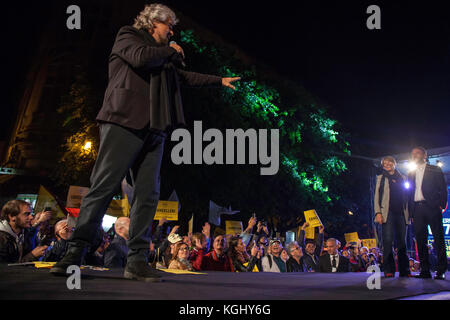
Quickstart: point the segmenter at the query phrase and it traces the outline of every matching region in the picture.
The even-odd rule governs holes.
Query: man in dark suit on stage
[[[350,272],[350,264],[348,259],[341,255],[339,253],[336,239],[330,238],[326,241],[327,253],[319,257],[319,271],[327,273],[342,272]]]
[[[447,185],[442,170],[438,167],[427,164],[427,153],[425,149],[421,147],[415,147],[411,153],[411,159],[416,163],[417,167],[413,172],[409,173],[408,178],[411,187],[408,199],[408,207],[413,220],[421,269],[420,274],[416,277],[423,278],[431,278],[427,241],[428,234],[427,230],[429,224],[434,240],[434,247],[436,250],[438,261],[435,279],[444,280],[447,269],[447,261],[442,218],[442,211],[446,206],[448,195]]]
[[[174,128],[185,124],[180,89],[182,85],[197,87],[214,86],[223,86],[235,89],[231,83],[241,78],[227,78],[184,71],[184,52],[180,46],[168,40],[174,35],[173,28],[177,21],[175,13],[169,8],[160,4],[150,4],[137,16],[133,25],[121,27],[117,35],[109,59],[109,80],[102,107],[97,116],[100,129],[100,145],[96,162],[91,175],[91,187],[88,194],[84,197],[75,229],[69,241],[69,245],[66,255],[49,271],[56,275],[66,275],[66,268],[71,265],[79,265],[89,246],[91,246],[102,221],[104,214],[116,191],[127,174],[131,176],[134,192],[130,214],[130,220],[127,263],[124,272],[124,278],[153,282],[159,281],[160,275],[148,265],[149,244],[151,237],[151,224],[155,214],[160,192],[160,171],[165,139]]]

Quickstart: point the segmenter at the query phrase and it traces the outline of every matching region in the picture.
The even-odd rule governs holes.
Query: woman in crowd
[[[193,271],[192,265],[191,264],[189,260],[189,247],[186,243],[182,242],[178,242],[180,243],[175,244],[173,252],[173,257],[169,264],[169,269],[173,269],[184,270]]]
[[[229,249],[228,254],[232,261],[233,266],[235,271],[240,272],[252,272],[256,264],[258,259],[257,257],[259,249],[257,246],[253,246],[251,250],[250,257],[246,251],[246,247],[245,245],[240,237],[231,237],[229,244]]]

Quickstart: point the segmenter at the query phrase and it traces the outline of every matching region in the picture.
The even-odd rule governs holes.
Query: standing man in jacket
[[[420,274],[416,277],[423,278],[431,278],[427,241],[428,234],[427,230],[429,224],[434,240],[434,247],[436,250],[438,262],[437,265],[435,279],[444,280],[447,269],[447,261],[442,218],[442,211],[446,206],[448,195],[447,185],[442,171],[438,166],[434,166],[427,164],[427,153],[425,149],[421,147],[415,147],[411,153],[411,159],[417,164],[417,168],[407,176],[411,185],[409,196],[409,206],[413,220],[421,269]]]
[[[327,252],[319,258],[319,271],[325,273],[346,272],[350,272],[350,265],[349,261],[350,260],[339,254],[338,249],[337,240],[333,238],[329,238],[326,242]]]
[[[375,217],[375,222],[382,226],[383,252],[383,269],[386,278],[394,277],[396,272],[393,250],[394,239],[396,240],[398,252],[398,268],[400,277],[406,277],[410,276],[409,267],[409,263],[406,250],[406,227],[410,222],[407,206],[407,194],[405,186],[406,178],[396,170],[396,160],[390,156],[382,158],[383,173],[377,176],[374,199]]]
[[[125,278],[152,282],[159,281],[159,274],[147,264],[149,244],[151,237],[151,224],[153,220],[160,194],[160,170],[165,138],[172,129],[184,123],[184,114],[181,99],[180,88],[182,84],[193,86],[224,86],[235,89],[231,83],[241,78],[224,78],[196,73],[182,70],[184,55],[183,49],[175,43],[169,43],[169,39],[174,35],[173,28],[178,21],[174,12],[166,6],[159,4],[150,4],[145,7],[136,18],[133,26],[122,27],[117,34],[109,59],[109,80],[102,107],[97,116],[100,127],[100,146],[97,159],[91,176],[91,189],[83,200],[76,226],[73,234],[69,241],[69,248],[64,258],[51,269],[51,274],[66,275],[66,268],[71,265],[79,265],[88,248],[92,243],[106,210],[122,180],[130,170],[134,191],[130,213],[130,224],[128,246],[129,250],[124,274]]]

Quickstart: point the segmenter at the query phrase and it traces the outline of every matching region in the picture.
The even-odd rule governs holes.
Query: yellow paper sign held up
[[[307,210],[309,211],[304,211],[304,214],[306,222],[308,222],[310,228],[311,227],[318,227],[323,226],[323,225],[316,211],[314,210]]]
[[[235,234],[241,234],[243,231],[242,221],[226,221],[226,234],[234,235]]]
[[[155,220],[159,220],[162,218],[166,218],[166,220],[171,221],[177,221],[178,219],[178,202],[176,201],[159,201],[154,219]]]
[[[358,242],[359,238],[359,237],[357,232],[352,232],[354,233],[345,233],[345,239],[347,243],[352,242]]]
[[[309,227],[305,228],[305,239],[315,239],[315,228],[313,227]]]
[[[370,238],[372,239],[361,239],[362,245],[363,246],[364,246],[370,249],[373,248],[377,248],[377,240],[374,238]]]

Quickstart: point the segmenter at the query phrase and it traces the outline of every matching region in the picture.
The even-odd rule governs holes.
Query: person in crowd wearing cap
[[[213,249],[208,253],[204,255],[199,255],[201,258],[201,270],[220,271],[234,272],[233,262],[229,256],[225,254],[226,243],[224,235],[218,235],[214,238],[213,245]]]
[[[32,239],[35,233],[29,231],[33,219],[31,207],[26,201],[18,200],[10,200],[2,207],[0,222],[0,262],[17,263],[35,261],[44,255],[48,247],[49,246],[38,246],[33,249],[33,243]]]
[[[336,239],[330,237],[326,242],[327,252],[319,258],[319,271],[325,273],[346,272],[350,272],[350,264],[348,259],[339,254],[338,250],[337,245]]]
[[[126,266],[128,253],[128,247],[126,242],[129,238],[129,233],[130,219],[127,217],[121,217],[116,220],[114,226],[115,234],[114,238],[106,249],[104,255],[104,266],[108,268],[123,268]]]
[[[413,221],[421,270],[420,274],[415,277],[421,278],[431,278],[428,248],[427,244],[428,234],[428,226],[430,227],[434,241],[434,249],[436,250],[437,258],[436,273],[434,279],[439,280],[445,280],[445,273],[448,268],[442,214],[446,207],[448,198],[448,190],[444,175],[441,168],[427,163],[427,151],[421,147],[415,147],[411,153],[411,158],[418,167],[408,174],[408,180],[410,184],[408,203],[408,207]]]
[[[56,262],[62,259],[67,249],[68,243],[67,241],[73,232],[73,228],[69,227],[67,219],[56,222],[54,229],[56,240],[52,245],[46,252],[42,260],[43,261]]]
[[[385,277],[389,278],[395,276],[396,269],[394,260],[393,251],[394,239],[398,250],[398,261],[399,277],[409,277],[408,259],[406,250],[406,227],[410,222],[407,201],[407,190],[405,187],[406,179],[396,168],[396,160],[390,156],[385,156],[381,162],[384,171],[377,177],[374,198],[375,222],[382,226],[382,234],[384,263],[383,268]]]
[[[305,239],[305,230],[309,225],[306,221],[302,226],[300,231],[299,238],[299,243],[300,247],[302,247],[304,254],[302,258],[302,262],[305,268],[305,271],[310,272],[319,272],[319,256],[321,255],[323,243],[324,233],[324,226],[319,227],[319,232],[318,236],[313,239]]]
[[[282,260],[281,256],[281,252],[283,249],[280,239],[272,239],[269,243],[269,251],[270,253],[263,257],[261,262],[262,266],[263,272],[286,272],[286,263]]]
[[[174,245],[173,256],[169,264],[168,269],[174,269],[192,271],[194,270],[189,260],[189,247],[186,243],[182,242],[178,242]]]
[[[302,256],[303,258],[303,253],[302,249],[296,241],[295,241],[288,243],[287,248],[286,248],[289,255],[289,258],[286,263],[287,272],[304,272],[305,270],[303,263]]]

